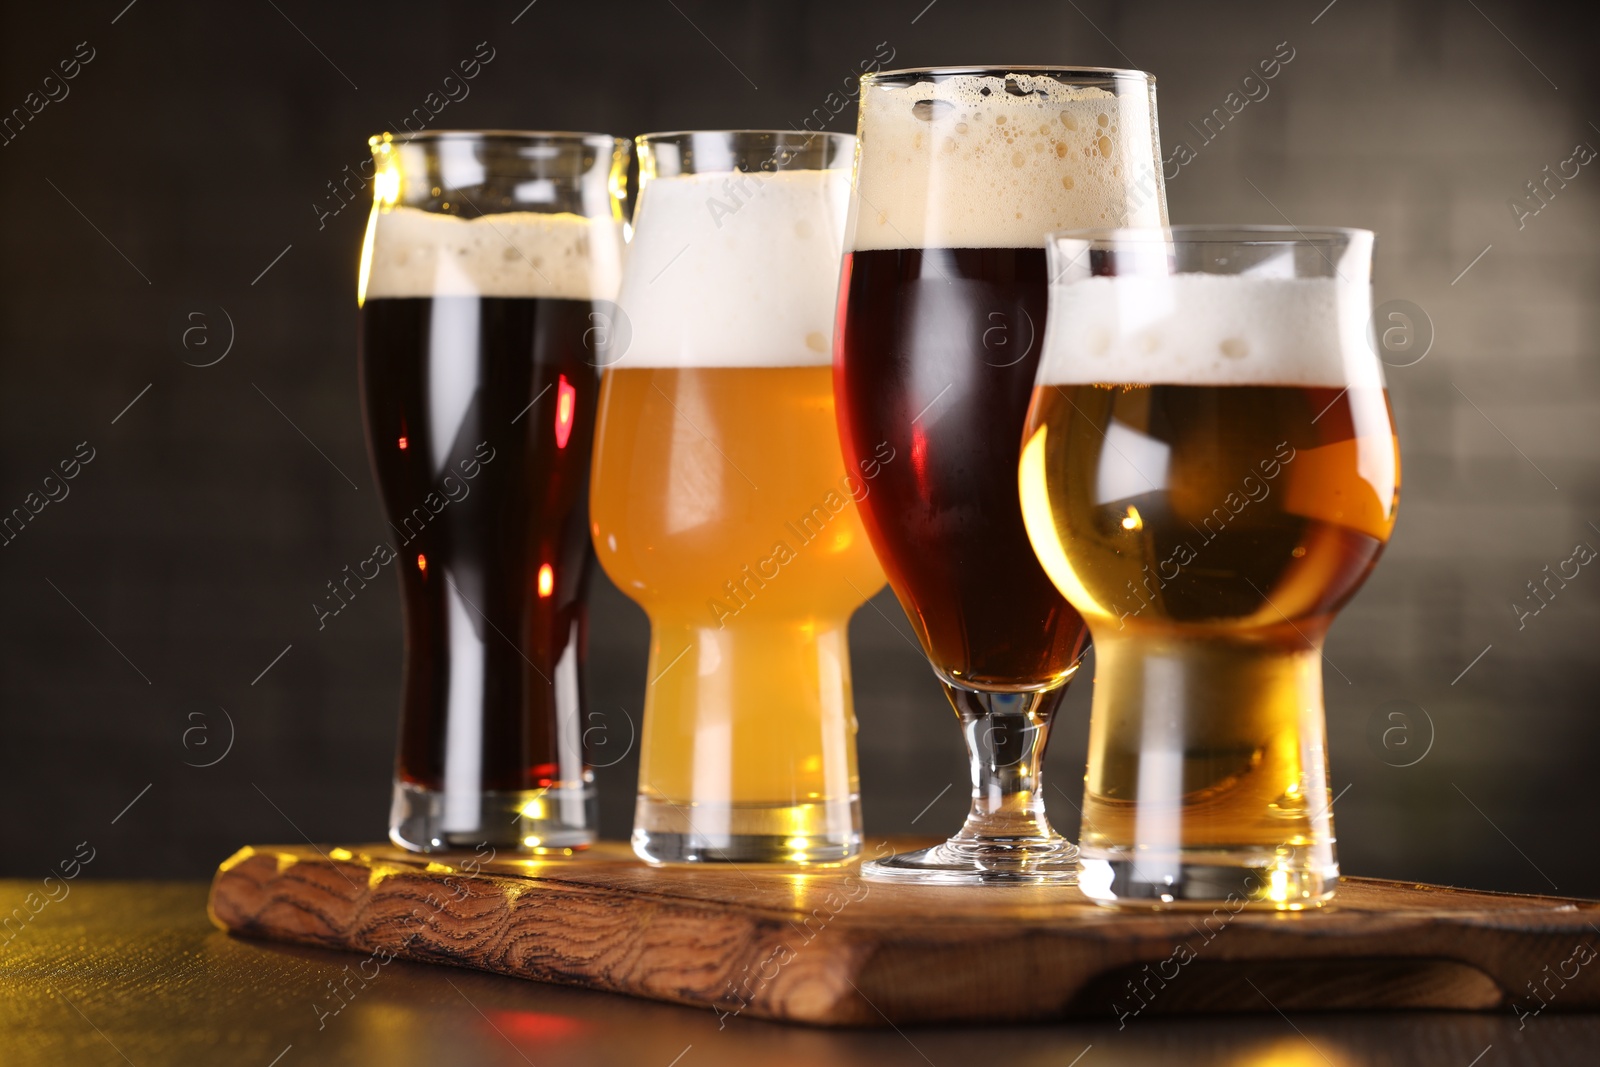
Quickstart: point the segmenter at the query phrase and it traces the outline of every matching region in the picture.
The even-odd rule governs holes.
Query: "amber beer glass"
[[[829,354],[853,138],[845,135],[746,131],[649,135],[639,139],[641,187],[619,301],[630,337],[617,333],[604,375],[591,499],[593,541],[606,572],[651,618],[651,639],[633,845],[651,862],[835,862],[858,852],[860,833],[855,737],[846,629],[850,614],[884,583],[854,503],[872,492],[882,456],[846,466],[836,436]]]
[[[1358,230],[1178,227],[1168,230],[1085,232],[1051,239],[1050,321],[1019,467],[1023,509],[1030,539],[1051,578],[1088,623],[1097,653],[1083,829],[1083,890],[1098,901],[1160,906],[1200,903],[1296,909],[1330,898],[1338,879],[1324,748],[1323,643],[1335,615],[1368,576],[1392,531],[1399,486],[1397,446],[1379,358],[1369,336],[1371,233]]]
[[[391,532],[378,559],[401,578],[405,639],[402,721],[389,836],[403,847],[424,851],[489,844],[501,850],[560,851],[590,844],[596,834],[596,796],[583,751],[584,588],[592,560],[587,533],[587,484],[598,387],[596,337],[607,328],[621,268],[626,143],[600,134],[440,132],[405,138],[374,137],[375,199],[360,265],[360,374],[368,447]]]
[[[866,865],[868,877],[942,883],[1072,881],[1077,875],[1076,847],[1050,828],[1040,773],[1049,727],[1085,647],[1084,623],[1052,585],[1028,546],[1015,486],[1019,439],[1038,361],[1046,310],[1045,233],[1067,225],[1159,225],[1165,221],[1152,77],[1135,71],[1005,67],[891,72],[862,77],[856,186],[846,244],[835,355],[835,392],[846,465],[865,461],[885,441],[894,454],[861,506],[870,539],[965,732],[973,773],[972,805],[964,828],[944,845]]]

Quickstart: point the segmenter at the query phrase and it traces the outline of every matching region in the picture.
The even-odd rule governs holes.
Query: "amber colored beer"
[[[845,135],[768,131],[694,131],[640,137],[641,194],[618,300],[631,339],[609,360],[602,385],[591,487],[592,539],[605,572],[650,616],[652,630],[632,846],[649,862],[838,862],[859,852],[861,829],[847,631],[849,616],[885,581],[855,509],[893,453],[846,467],[838,441],[829,357],[853,139]]]
[[[1328,803],[1322,747],[1304,745],[1303,709],[1321,707],[1321,640],[1336,613],[1370,573],[1392,529],[1397,488],[1396,445],[1382,388],[1223,386],[1062,385],[1036,390],[1022,462],[1023,507],[1035,523],[1048,521],[1060,552],[1041,551],[1044,566],[1095,629],[1097,694],[1109,694],[1108,714],[1095,719],[1080,841],[1085,850],[1135,838],[1135,822],[1153,790],[1147,765],[1142,783],[1139,757],[1156,737],[1171,748],[1171,781],[1158,784],[1183,804],[1179,846],[1319,850],[1313,815]],[[1169,448],[1164,484],[1101,503],[1096,496],[1106,452],[1133,433]],[[1175,732],[1155,720],[1163,700],[1182,703],[1186,713]],[[1152,691],[1163,684],[1176,689],[1162,698]]]
[[[885,581],[852,500],[872,490],[865,474],[847,475],[836,438],[831,368],[812,367],[615,368],[605,374],[590,504],[595,545],[608,576],[650,614],[652,630],[640,775],[640,812],[693,807],[693,832],[711,841],[732,818],[728,836],[771,837],[788,851],[804,852],[814,839],[850,830],[857,789],[854,732],[846,627],[851,613]],[[838,751],[818,750],[830,738]]]
[[[1019,477],[1024,525],[1045,572],[1084,618],[1094,639],[1094,700],[1082,824],[1083,892],[1102,904],[1302,908],[1330,900],[1339,881],[1323,716],[1323,642],[1335,616],[1366,580],[1393,530],[1401,478],[1397,440],[1371,331],[1371,233],[1362,230],[1181,226],[1165,229],[1081,230],[1050,236],[1050,324],[1024,432]]]
[[[1275,907],[1303,907],[1325,901],[1338,881],[1323,724],[1323,641],[1334,618],[1370,574],[1392,531],[1398,496],[1398,451],[1386,392],[1372,352],[1363,348],[1365,266],[1354,252],[1343,267],[1352,279],[1283,277],[1283,259],[1256,252],[1279,275],[1229,277],[1198,272],[1163,278],[1165,257],[1158,242],[1142,262],[1156,277],[1097,277],[1052,291],[1052,326],[1026,425],[1019,476],[1024,522],[1045,571],[1091,627],[1096,652],[1094,705],[1081,834],[1085,892],[1103,902],[1192,903],[1221,900]],[[1198,239],[1179,253],[1230,266],[1228,253]],[[1129,375],[1123,382],[1093,382],[1096,373]]]

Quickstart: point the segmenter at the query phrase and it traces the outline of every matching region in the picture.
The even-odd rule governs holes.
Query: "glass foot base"
[[[598,838],[598,799],[593,783],[586,781],[533,790],[460,793],[437,791],[404,782],[395,783],[390,818],[390,840],[398,846],[417,852],[474,850],[485,844],[501,852],[544,854],[566,852],[591,846]]]
[[[1143,859],[1084,857],[1080,885],[1084,893],[1099,904],[1153,908],[1174,908],[1293,910],[1318,907],[1332,899],[1339,879],[1337,863],[1321,868],[1286,868],[1266,860],[1229,863],[1226,853],[1209,852],[1164,859],[1157,857]]]
[[[1080,869],[1077,847],[1064,838],[1021,844],[952,840],[931,848],[900,854],[862,864],[862,876],[869,881],[940,885],[1042,884],[1069,886],[1078,883]]]
[[[637,856],[653,864],[690,863],[779,863],[800,865],[838,863],[859,854],[861,840],[859,799],[853,798],[796,805],[674,804],[661,798],[640,796],[637,803],[632,845]]]

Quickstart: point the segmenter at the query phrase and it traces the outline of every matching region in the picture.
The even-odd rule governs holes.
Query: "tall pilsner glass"
[[[853,138],[847,135],[740,131],[664,134],[639,137],[641,187],[619,301],[631,338],[616,334],[604,377],[591,499],[593,539],[604,570],[650,615],[651,639],[633,845],[640,857],[653,862],[837,862],[859,851],[860,820],[847,636],[848,617],[884,582],[853,502],[867,494],[878,462],[844,464],[835,431],[829,352]]]
[[[1050,577],[1088,621],[1096,649],[1096,673],[1082,830],[1084,891],[1099,902],[1297,909],[1325,901],[1338,883],[1324,740],[1323,641],[1333,618],[1370,573],[1392,530],[1399,486],[1397,446],[1379,358],[1369,336],[1372,233],[1358,230],[1178,227],[1064,234],[1052,240],[1051,317],[1019,471],[1027,531]]]
[[[620,278],[627,143],[604,135],[556,133],[437,132],[400,139],[373,137],[375,202],[366,237],[360,276],[360,371],[368,448],[392,534],[371,561],[398,571],[403,596],[405,643],[402,721],[389,836],[403,847],[426,851],[487,843],[501,850],[558,851],[589,845],[596,836],[596,796],[583,751],[584,589],[592,560],[587,534],[586,493],[598,384],[596,339]]]
[[[867,877],[937,883],[1070,882],[1077,876],[1077,848],[1054,831],[1046,818],[1041,765],[1051,721],[1085,646],[1084,622],[1051,584],[1028,545],[1014,482],[1020,436],[1037,365],[1046,313],[1045,233],[1067,225],[1159,225],[1165,221],[1152,77],[1135,71],[1000,67],[889,72],[862,77],[856,185],[847,237],[835,358],[835,390],[845,459],[851,467],[881,451],[893,455],[860,506],[873,545],[965,732],[972,772],[972,805],[964,828],[943,845],[865,865]]]

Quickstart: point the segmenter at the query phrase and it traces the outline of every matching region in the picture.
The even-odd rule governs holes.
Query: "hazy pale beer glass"
[[[360,265],[360,374],[368,447],[390,529],[384,545],[357,569],[370,580],[382,566],[400,575],[405,631],[403,706],[390,832],[394,842],[419,851],[480,845],[540,852],[585,846],[596,837],[596,796],[583,750],[584,590],[591,563],[585,506],[598,381],[595,337],[605,327],[620,276],[627,143],[600,134],[440,132],[405,138],[373,138],[375,200]]]
[[[882,451],[891,456],[861,506],[871,541],[965,732],[973,774],[971,809],[963,830],[942,846],[866,865],[868,877],[951,883],[1070,881],[1077,875],[1076,848],[1049,826],[1040,771],[1050,724],[1085,646],[1085,625],[1042,571],[1027,542],[1015,485],[1019,444],[1046,319],[1045,233],[1061,227],[1106,224],[1160,225],[1165,219],[1152,78],[1138,71],[1013,68],[894,71],[862,77],[857,180],[846,246],[835,369],[840,435],[851,468]]]
[[[1397,446],[1379,358],[1369,336],[1371,232],[1177,227],[1167,230],[1086,232],[1053,237],[1050,321],[1019,468],[1027,532],[1046,570],[1093,631],[1096,671],[1082,833],[1084,891],[1098,901],[1163,905],[1199,902],[1292,909],[1315,905],[1331,897],[1338,879],[1324,748],[1323,641],[1332,620],[1369,574],[1392,531],[1399,486]]]
[[[606,572],[651,618],[651,639],[633,843],[637,854],[650,861],[837,861],[858,852],[860,831],[854,721],[846,631],[850,614],[884,582],[854,505],[872,491],[875,463],[845,466],[836,436],[829,352],[853,138],[844,135],[744,131],[661,134],[639,138],[641,187],[619,301],[630,336],[619,334],[605,370],[591,498],[593,541]]]

